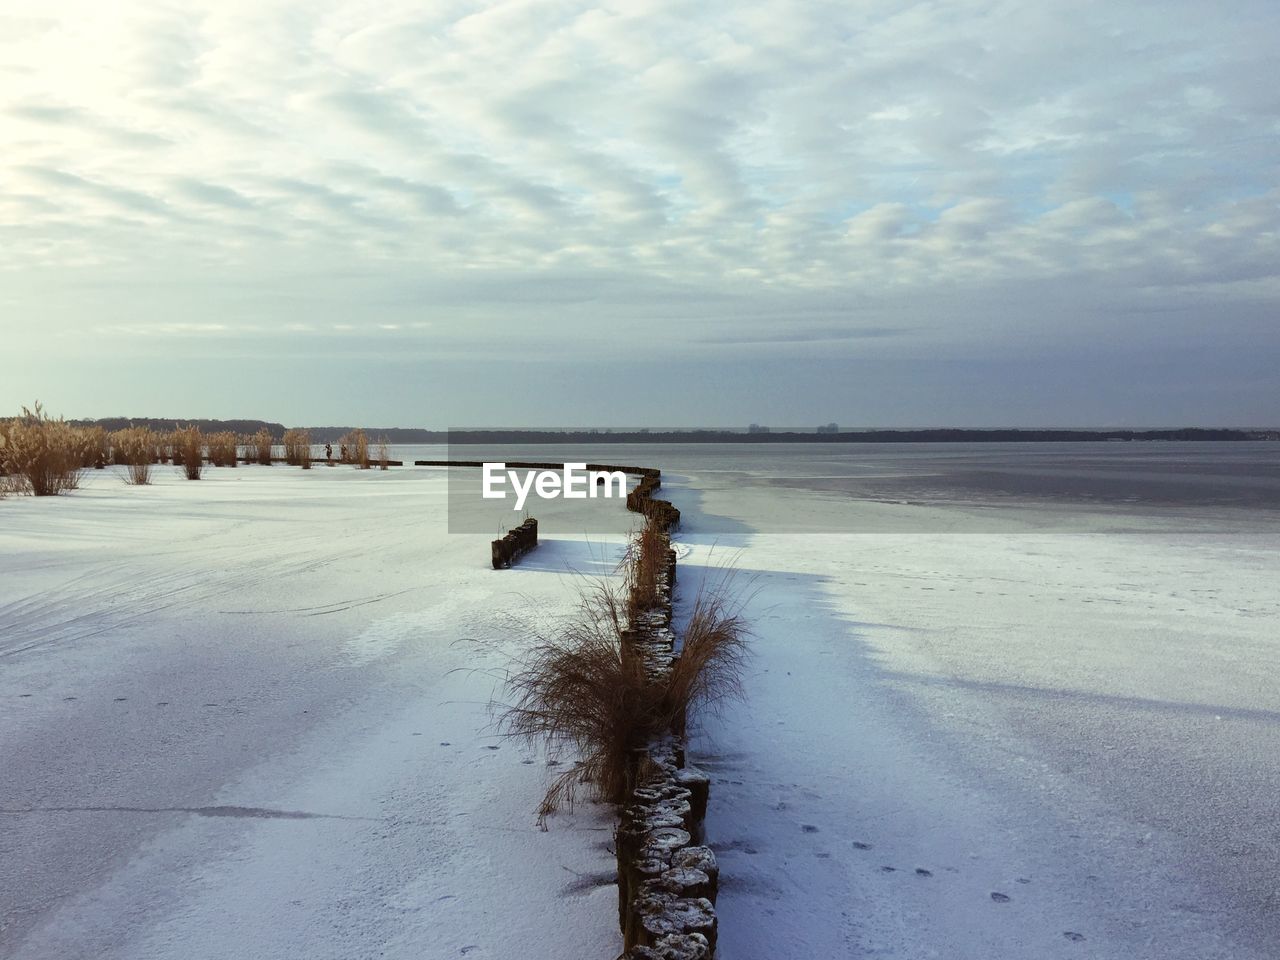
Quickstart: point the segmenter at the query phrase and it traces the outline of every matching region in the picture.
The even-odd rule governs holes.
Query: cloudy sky
[[[358,423],[387,426],[696,424],[1045,425],[1280,424],[1280,92],[1275,63],[1280,11],[1275,2],[1187,2],[689,2],[235,0],[201,3],[0,0],[0,404],[10,409],[37,398],[66,416],[254,416],[295,424]]]

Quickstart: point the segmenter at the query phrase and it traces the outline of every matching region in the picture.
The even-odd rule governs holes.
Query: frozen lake
[[[1089,530],[1100,515],[1147,517],[1162,521],[1183,517],[1225,530],[1237,528],[1231,507],[1273,518],[1280,517],[1280,442],[1082,442],[1078,443],[894,444],[658,444],[401,446],[395,452],[406,459],[559,460],[660,466],[668,483],[683,483],[690,492],[681,509],[694,512],[701,533],[768,532],[928,532],[931,520],[941,519],[947,531],[1003,532],[1016,528],[1019,510],[1040,529]],[[722,501],[756,493],[768,494],[771,507],[746,511]],[[723,512],[702,509],[704,500],[716,500]],[[947,506],[946,517],[927,508]],[[878,504],[906,509],[877,510]]]
[[[684,512],[678,600],[686,606],[702,577],[733,559],[757,634],[746,699],[703,725],[693,754],[714,776],[708,830],[722,860],[722,956],[1025,958],[1272,958],[1280,871],[1280,637],[1280,518],[1274,508],[1279,444],[1216,443],[969,447],[532,447],[505,458],[597,460],[661,466],[665,491]],[[630,518],[551,504],[538,515],[557,533],[513,571],[487,571],[487,535],[448,534],[445,470],[223,469],[192,485],[163,470],[154,488],[126,488],[107,472],[68,498],[0,502],[0,956],[25,958],[428,957],[616,956],[608,812],[588,805],[537,832],[531,815],[547,773],[545,758],[493,738],[485,706],[533,615],[554,618],[571,610],[580,574],[609,574]],[[393,456],[437,459],[445,449],[397,447]]]

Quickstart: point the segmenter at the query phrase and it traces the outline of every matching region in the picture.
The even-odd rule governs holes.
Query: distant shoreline
[[[1128,429],[981,429],[933,428],[857,430],[827,433],[792,431],[741,432],[726,430],[555,430],[477,429],[444,431],[409,428],[364,428],[368,435],[396,444],[573,444],[774,443],[849,443],[1102,442],[1165,441],[1201,442],[1280,441],[1280,430],[1227,428]],[[189,420],[178,418],[106,418],[72,421],[76,425],[118,430],[131,425],[166,431],[178,426],[196,425],[205,433],[226,430],[248,435],[265,428],[278,440],[287,429],[282,423],[254,420]],[[307,427],[312,443],[332,443],[356,428],[349,426]]]

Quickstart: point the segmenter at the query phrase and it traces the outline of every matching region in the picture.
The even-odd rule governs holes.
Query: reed
[[[206,442],[210,463],[216,467],[236,467],[238,463],[238,439],[233,432],[226,431],[207,435]]]
[[[81,438],[81,444],[82,454],[80,466],[86,468],[102,469],[110,460],[110,445],[107,431],[101,425],[88,427],[76,428]]]
[[[197,426],[190,426],[173,431],[171,439],[175,465],[180,465],[187,480],[200,480],[202,475],[204,462],[203,438]]]
[[[116,464],[127,466],[125,482],[131,485],[149,485],[151,481],[151,466],[157,455],[157,439],[150,429],[138,427],[130,427],[112,433],[109,438],[111,461]]]
[[[361,469],[370,469],[371,464],[368,438],[363,430],[356,430],[347,433],[340,438],[339,442],[341,462],[354,465]]]
[[[634,624],[640,614],[657,606],[660,602],[670,543],[669,536],[658,521],[648,517],[637,535],[630,542],[622,564],[627,592],[627,611],[630,619]]]
[[[23,407],[21,416],[8,421],[0,451],[3,461],[0,465],[6,475],[20,479],[11,487],[38,496],[50,496],[78,488],[82,469],[86,461],[92,462],[94,437],[68,424],[61,418],[52,418],[37,401],[32,408]]]
[[[648,671],[643,656],[626,632],[626,599],[603,582],[584,592],[577,614],[550,635],[535,634],[532,644],[507,681],[509,703],[499,706],[498,728],[506,735],[543,746],[551,753],[572,752],[577,758],[575,765],[554,779],[544,796],[539,813],[543,817],[564,803],[573,804],[577,791],[584,786],[605,802],[620,803],[625,799],[628,763],[633,751],[657,736],[684,729],[690,715],[740,694],[748,631],[733,596],[715,590],[698,595],[679,655],[673,659],[669,670]]]
[[[311,446],[309,434],[306,430],[295,429],[286,431],[283,437],[284,454],[287,463],[296,466],[300,466],[304,469],[310,469],[311,463]]]
[[[262,465],[270,466],[272,461],[273,439],[270,433],[265,427],[255,434],[246,436],[243,441],[246,451],[246,461]]]

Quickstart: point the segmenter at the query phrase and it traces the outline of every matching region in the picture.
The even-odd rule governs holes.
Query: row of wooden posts
[[[627,494],[626,505],[628,510],[656,520],[664,530],[673,530],[679,525],[680,513],[669,501],[656,499],[652,495],[660,486],[661,471],[655,468],[597,464],[585,464],[586,471],[605,472],[620,472],[641,477],[637,486]],[[491,542],[491,560],[494,570],[508,568],[524,554],[538,546],[536,518],[528,518],[502,537]],[[563,469],[564,463],[521,461],[506,463],[507,467],[513,469]],[[483,461],[439,461],[417,460],[414,466],[482,467]]]
[[[633,749],[628,768],[626,797],[615,839],[619,916],[626,960],[706,960],[714,955],[719,925],[715,908],[719,875],[715,853],[702,842],[711,779],[686,761],[684,718],[678,718],[672,729]],[[639,483],[627,498],[628,509],[654,521],[660,529],[667,560],[660,575],[656,599],[647,596],[637,584],[627,608],[633,611],[622,639],[642,658],[646,671],[658,679],[671,670],[676,656],[672,620],[677,558],[669,536],[679,523],[680,513],[671,503],[653,496],[662,484],[659,470],[644,470]]]
[[[529,517],[516,527],[506,533],[502,538],[492,541],[491,546],[491,557],[492,565],[495,570],[510,567],[520,556],[536,547],[538,542],[538,521],[534,517]]]
[[[719,874],[715,853],[701,842],[709,797],[710,777],[686,762],[684,721],[678,719],[673,729],[633,749],[628,766],[626,793],[615,838],[619,923],[624,939],[624,960],[709,960],[714,954],[719,923],[715,908]],[[643,659],[646,670],[657,677],[671,669],[675,657],[672,604],[677,558],[668,538],[680,522],[680,512],[671,502],[654,497],[662,484],[658,469],[588,464],[588,470],[621,471],[641,477],[626,499],[627,509],[655,522],[662,532],[666,560],[655,601],[635,593],[627,607],[632,613],[621,640]],[[506,567],[537,545],[537,519],[529,518],[490,545],[494,569]],[[509,468],[559,469],[562,463],[508,463]],[[416,465],[481,466],[481,462],[416,461]]]

